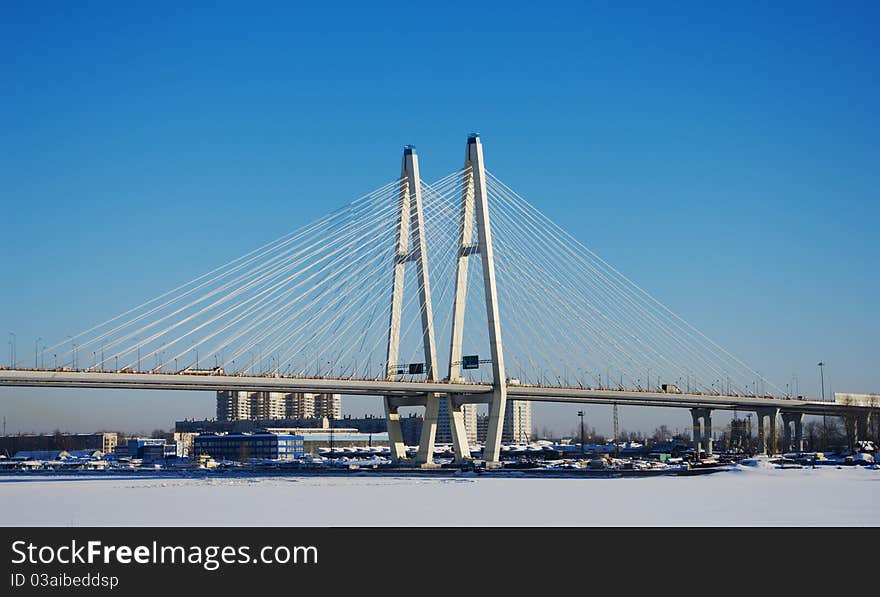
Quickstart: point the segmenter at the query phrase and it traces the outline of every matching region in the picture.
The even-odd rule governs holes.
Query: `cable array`
[[[175,372],[364,379],[383,379],[392,369],[400,380],[424,380],[424,374],[409,373],[408,364],[424,363],[418,279],[414,267],[406,271],[398,363],[386,363],[393,269],[398,260],[397,241],[401,203],[408,182],[401,177],[331,213],[50,348],[57,367],[96,371]],[[648,391],[672,383],[682,391],[734,395],[783,394],[779,389],[692,326],[582,244],[491,173],[486,173],[507,376],[523,384]],[[438,359],[439,379],[447,373],[464,193],[473,193],[471,172],[466,167],[429,184],[421,182],[428,266]],[[480,260],[469,260],[462,354],[481,356],[481,367],[460,372],[467,382],[492,383],[483,282]],[[473,234],[464,244],[477,245],[476,217]]]
[[[130,371],[150,373],[212,373],[369,379],[384,377],[392,276],[400,207],[406,181],[398,178],[342,208],[62,342],[46,349],[54,353],[55,366],[90,371]],[[444,194],[435,194],[424,206],[427,245],[452,251],[449,231],[432,224],[454,208]],[[419,320],[415,271],[409,275],[405,307],[405,338],[413,336],[412,323]],[[440,191],[447,191],[461,180],[458,172],[436,182]]]
[[[528,384],[654,391],[670,383],[682,391],[745,396],[782,391],[692,326],[560,227],[491,173],[487,171],[487,190],[490,206],[507,374]]]

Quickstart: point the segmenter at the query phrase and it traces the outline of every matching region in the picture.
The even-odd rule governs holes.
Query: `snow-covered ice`
[[[857,467],[783,470],[758,466],[702,476],[634,478],[530,478],[470,476],[436,478],[384,476],[196,478],[113,476],[108,477],[24,475],[0,477],[0,525],[69,525],[243,526],[536,525],[576,526],[581,525],[739,525],[880,526],[880,470]]]

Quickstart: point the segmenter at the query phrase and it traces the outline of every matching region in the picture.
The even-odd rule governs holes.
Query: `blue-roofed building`
[[[19,461],[57,461],[70,458],[70,453],[63,450],[32,450],[30,451],[20,451],[15,453],[12,460]]]
[[[130,438],[127,443],[127,455],[131,458],[137,458],[151,462],[161,461],[165,459],[165,440],[157,438]]]
[[[84,460],[91,460],[98,459],[103,457],[103,453],[99,450],[69,450],[69,457]]]
[[[250,459],[257,459],[288,460],[302,457],[304,453],[304,441],[302,435],[275,433],[234,433],[222,435],[214,434],[201,434],[194,438],[194,451],[195,455],[207,454],[218,460],[229,460],[246,461]]]

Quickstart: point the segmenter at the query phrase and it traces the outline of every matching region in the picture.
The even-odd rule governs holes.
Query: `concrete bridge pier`
[[[761,408],[756,410],[758,430],[758,452],[761,454],[771,455],[775,454],[777,441],[776,432],[776,423],[780,408]],[[770,428],[770,437],[768,442],[765,425],[765,419]]]
[[[857,417],[857,421],[856,430],[858,438],[864,439],[869,436],[870,418],[870,414],[862,414]]]
[[[850,451],[854,451],[860,439],[868,436],[869,418],[867,414],[846,414],[844,419],[847,437],[848,447]]]
[[[398,409],[398,405],[394,402],[392,397],[386,396],[384,399],[384,403],[386,415],[386,421],[392,462],[400,464],[406,458],[406,452]]]
[[[781,415],[783,423],[784,437],[783,452],[788,451],[794,451],[800,453],[804,451],[803,436],[803,413],[783,412]]]
[[[711,420],[711,409],[707,408],[692,408],[691,410],[693,425],[693,447],[699,457],[701,449],[707,456],[713,453],[712,427]]]
[[[699,409],[691,409],[692,419],[693,447],[698,457],[701,450],[701,423],[699,414],[695,411]]]

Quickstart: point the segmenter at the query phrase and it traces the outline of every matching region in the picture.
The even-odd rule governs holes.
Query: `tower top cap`
[[[474,142],[480,138],[480,134],[475,132],[468,134],[468,141],[469,143]]]
[[[405,145],[404,146],[404,153],[405,155],[409,155],[415,153],[415,145],[409,144]]]

